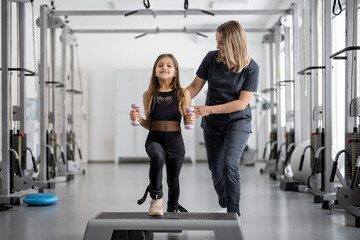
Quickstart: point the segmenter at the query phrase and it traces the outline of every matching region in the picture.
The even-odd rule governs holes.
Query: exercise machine
[[[79,160],[82,160],[81,148],[80,148],[79,144],[76,139],[76,135],[74,129],[74,95],[82,95],[82,90],[75,89],[75,74],[74,70],[75,64],[75,49],[78,50],[77,40],[75,36],[70,35],[68,36],[61,36],[64,38],[68,37],[72,40],[66,43],[70,46],[70,72],[69,79],[71,82],[70,89],[65,90],[70,94],[70,112],[67,116],[68,123],[67,121],[68,127],[70,124],[70,129],[68,129],[66,137],[67,141],[67,166],[69,174],[85,174],[85,169],[81,167]],[[78,67],[79,75],[80,86],[82,86],[81,81],[80,66],[76,66]],[[79,159],[76,159],[75,153],[75,149],[79,150],[78,151],[78,155]],[[77,56],[78,58],[78,53]]]
[[[335,175],[341,184],[341,186],[336,193],[336,200],[328,206],[331,212],[334,209],[343,209],[355,217],[355,227],[360,228],[360,179],[359,175],[360,165],[360,134],[359,130],[360,104],[360,97],[355,97],[359,94],[357,90],[359,82],[357,78],[357,51],[360,50],[360,46],[356,46],[358,30],[358,14],[357,4],[348,0],[346,3],[346,34],[345,38],[347,47],[331,55],[332,60],[345,60],[345,125],[345,149],[340,150],[335,157],[330,177],[330,182],[335,182]],[[344,153],[344,168],[345,170],[344,177],[338,168],[339,158]],[[345,57],[339,56],[345,52]]]
[[[15,1],[11,2],[3,1],[1,10],[2,20],[2,65],[1,70],[2,86],[1,90],[2,102],[2,158],[0,170],[1,171],[0,186],[0,203],[14,205],[20,205],[20,198],[29,193],[33,193],[38,191],[33,182],[32,175],[25,172],[27,169],[27,153],[30,153],[34,171],[38,171],[35,158],[33,152],[27,145],[27,137],[25,123],[25,118],[26,110],[25,105],[26,91],[25,82],[28,76],[36,77],[36,71],[31,71],[25,68],[26,51],[25,47],[26,37],[25,33],[26,25],[26,20],[25,10],[27,1]],[[11,17],[12,7],[16,4],[17,8],[17,40],[13,39],[12,29],[9,23]],[[17,67],[11,67],[14,63],[12,56],[12,42],[18,42],[17,57]],[[13,105],[14,97],[14,93],[16,93],[16,105]],[[13,81],[13,76],[16,76],[17,81]]]
[[[309,66],[297,73],[305,78],[310,75],[310,122],[310,145],[306,146],[303,150],[299,166],[301,172],[304,161],[306,151],[310,151],[311,156],[309,159],[311,167],[311,172],[307,180],[306,185],[301,184],[295,188],[295,191],[305,191],[314,195],[314,203],[323,203],[323,208],[327,208],[328,202],[335,198],[335,193],[336,189],[334,185],[328,181],[332,157],[331,108],[332,104],[331,91],[331,64],[328,60],[331,49],[331,19],[327,19],[331,13],[328,9],[330,4],[319,1],[312,1],[310,7],[310,27],[311,31],[310,40],[311,57]],[[318,51],[319,47],[323,50],[322,59],[318,59]],[[320,36],[327,41],[321,41],[317,38]],[[318,12],[322,12],[325,16],[318,16]],[[317,11],[320,7],[324,11]],[[317,44],[321,42],[322,46]],[[322,22],[318,21],[322,18]],[[319,30],[317,26],[321,26]],[[318,34],[319,32],[324,34]]]

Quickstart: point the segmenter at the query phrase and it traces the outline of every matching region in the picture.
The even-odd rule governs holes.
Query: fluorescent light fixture
[[[238,10],[247,9],[248,0],[226,0],[222,1],[212,1],[210,5],[211,9],[216,10]]]
[[[113,1],[109,2],[111,6],[114,10],[133,10],[144,9],[144,6],[142,1]]]

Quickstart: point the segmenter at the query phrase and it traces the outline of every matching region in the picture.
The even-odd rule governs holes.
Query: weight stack
[[[56,167],[54,162],[49,160],[52,159],[50,149],[46,148],[47,160],[47,164],[48,168],[47,173],[47,180],[51,179],[56,177]],[[57,135],[51,131],[47,131],[46,136],[46,143],[51,146],[54,152],[54,161],[56,161],[56,148],[55,150],[56,145],[56,141],[57,141],[56,137]]]
[[[18,130],[16,134],[13,133],[13,130],[10,130],[10,148],[15,150],[18,154],[19,159],[22,170],[25,170],[27,166],[26,161],[26,134],[22,133]],[[10,151],[10,190],[12,194],[14,191],[14,186],[13,179],[12,179],[14,175],[19,175],[19,173],[16,162],[15,156]]]
[[[312,132],[311,135],[311,145],[314,150],[314,154],[311,154],[311,164],[310,166],[312,167],[314,162],[315,156],[316,153],[319,148],[324,146],[324,129],[321,130],[317,129],[316,132]],[[316,167],[315,165],[316,172],[320,172],[322,168],[322,164],[324,156],[324,155],[323,151],[320,155]]]
[[[294,136],[295,138],[294,134],[294,130],[292,129],[291,128],[290,132],[286,132],[285,136],[286,142],[286,151],[287,151],[290,144],[294,143]],[[292,152],[290,154],[286,154],[286,162],[289,162],[290,160],[290,159]],[[295,148],[294,146],[293,151]]]
[[[353,133],[347,133],[346,136],[345,152],[346,150],[345,158],[345,179],[350,180],[352,180],[354,171],[356,164],[357,158],[359,157],[360,153],[360,133],[355,132]],[[359,176],[356,183],[359,184],[360,182],[360,174]]]
[[[270,134],[270,146],[274,145],[273,144],[273,142],[277,141],[277,132],[276,130],[272,130]],[[277,157],[277,144],[275,144],[275,145],[271,152],[270,159],[276,159]]]
[[[57,140],[57,136],[55,132],[54,134],[51,130],[50,132],[47,132],[46,135],[46,143],[51,146],[54,151],[55,151],[56,144]],[[50,153],[48,150],[47,150],[48,158]]]
[[[75,133],[71,131],[67,132],[67,143],[68,143],[73,147],[72,152],[69,146],[67,146],[67,159],[70,160],[74,161],[75,160],[74,157],[74,152],[75,148],[74,150]]]

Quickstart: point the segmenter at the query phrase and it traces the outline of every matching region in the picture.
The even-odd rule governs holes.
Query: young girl
[[[142,199],[137,202],[141,204],[145,201],[148,191],[152,199],[150,203],[149,215],[163,215],[162,199],[163,195],[162,188],[162,170],[165,163],[166,163],[167,180],[169,192],[168,193],[167,212],[186,211],[178,202],[180,192],[179,183],[179,175],[184,159],[185,151],[180,124],[183,115],[185,124],[188,122],[193,123],[195,117],[195,113],[186,115],[185,108],[191,105],[191,97],[189,91],[180,87],[178,64],[174,56],[170,54],[162,54],[155,61],[150,82],[148,89],[143,95],[143,99],[145,119],[141,118],[140,109],[130,111],[130,119],[133,120],[137,119],[144,128],[150,130],[145,145],[146,151],[150,159],[150,165],[149,176],[150,182]]]

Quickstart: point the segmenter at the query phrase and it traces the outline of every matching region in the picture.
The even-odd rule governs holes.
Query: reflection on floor
[[[0,212],[0,239],[7,240],[29,239],[31,240],[82,239],[87,221],[100,212],[127,212],[148,211],[148,202],[140,206],[135,203],[142,195],[148,183],[148,163],[121,163],[117,165],[109,164],[85,164],[86,176],[75,176],[75,180],[68,183],[57,183],[56,188],[45,192],[56,194],[60,200],[55,205],[43,207],[29,207],[22,203],[5,212]],[[343,211],[335,211],[331,214],[321,208],[321,204],[314,204],[312,195],[301,193],[285,192],[279,189],[279,183],[269,179],[268,175],[259,175],[259,169],[264,165],[258,164],[254,167],[241,167],[242,192],[241,203],[241,221],[242,229],[245,240],[271,239],[278,240],[333,240],[337,239],[348,240],[358,240],[360,235],[360,229],[354,227],[354,218]],[[210,174],[206,163],[184,163],[181,175],[181,190],[180,203],[191,212],[215,212],[220,209],[217,204],[217,198],[212,185]],[[155,239],[164,239],[181,240],[188,239],[195,240],[202,239],[210,240],[215,239],[213,232],[187,231],[180,233],[155,233]],[[166,179],[164,171],[164,190],[167,194]],[[164,204],[167,198],[165,193]]]

